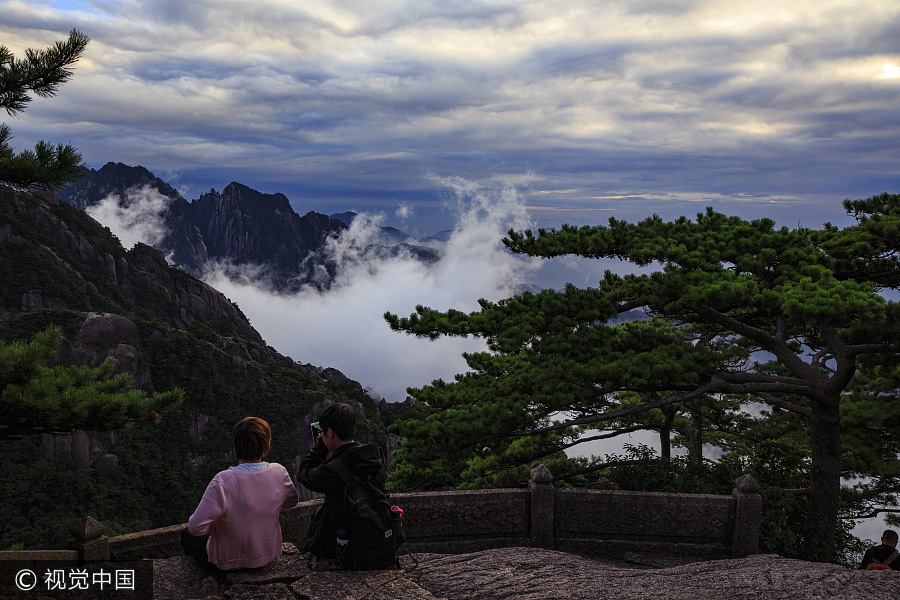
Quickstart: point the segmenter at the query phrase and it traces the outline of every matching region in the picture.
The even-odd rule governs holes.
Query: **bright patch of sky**
[[[890,64],[884,64],[882,67],[882,72],[879,76],[879,78],[886,79],[892,79],[900,77],[900,67]]]

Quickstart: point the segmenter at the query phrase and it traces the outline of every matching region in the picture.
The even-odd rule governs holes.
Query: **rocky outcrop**
[[[742,559],[697,562],[655,569],[531,548],[508,548],[458,555],[419,554],[417,568],[409,556],[401,559],[402,570],[358,572],[310,570],[294,547],[285,543],[286,553],[268,566],[258,570],[229,572],[214,576],[185,557],[154,561],[154,599],[192,598],[246,600],[258,598],[313,599],[322,598],[404,600],[514,600],[544,600],[549,598],[645,600],[649,599],[690,600],[725,598],[732,600],[784,599],[801,600],[877,600],[900,597],[900,572],[870,572],[849,570],[841,566],[785,559],[775,555],[757,555]]]
[[[0,298],[7,308],[24,312],[44,308],[124,314],[130,312],[156,317],[165,313],[169,325],[183,330],[198,322],[209,323],[221,331],[223,323],[235,332],[258,342],[263,340],[242,313],[223,294],[179,269],[169,266],[162,251],[139,243],[131,251],[125,251],[108,230],[85,214],[64,204],[52,203],[0,189],[0,229],[0,253],[9,260],[0,279]]]
[[[94,467],[99,471],[105,473],[112,473],[118,467],[119,459],[115,454],[106,454],[97,459]]]
[[[116,439],[115,432],[92,432],[78,431],[72,434],[64,435],[43,434],[41,440],[41,462],[51,462],[59,464],[69,464],[80,470],[95,468],[108,473],[114,471],[119,461],[118,457],[108,452],[115,444]]]
[[[146,202],[148,193],[163,199],[164,207],[159,216],[164,230],[162,238],[154,242],[177,264],[193,275],[200,277],[211,261],[233,269],[251,265],[277,289],[294,289],[321,275],[324,260],[313,256],[324,246],[326,238],[347,228],[342,222],[312,211],[300,217],[283,194],[265,194],[233,182],[220,192],[213,189],[191,202],[186,201],[179,192],[144,168],[110,162],[99,170],[92,170],[81,180],[67,185],[60,193],[61,199],[83,210],[96,205],[111,196],[116,198],[119,206],[129,208],[135,203]]]
[[[300,217],[284,194],[265,194],[233,181],[220,192],[213,189],[188,203],[179,192],[144,168],[110,162],[98,171],[93,170],[82,180],[70,184],[59,194],[63,200],[84,210],[114,196],[122,207],[134,207],[135,203],[147,202],[148,192],[164,199],[164,208],[159,215],[164,229],[163,237],[155,243],[177,264],[194,276],[200,277],[212,265],[225,270],[229,276],[240,278],[250,273],[257,284],[261,282],[278,291],[294,291],[309,284],[323,289],[330,286],[338,267],[324,252],[328,238],[342,233],[357,215],[351,213],[329,216],[311,211]],[[413,244],[414,239],[394,228],[381,226],[371,245],[363,249],[361,259],[381,261],[410,256],[426,264],[440,260],[440,253],[429,246]]]
[[[209,252],[209,258],[231,266],[252,265],[265,266],[264,275],[275,288],[296,288],[311,280],[320,262],[311,256],[324,247],[327,238],[347,229],[343,223],[322,214],[310,212],[301,217],[293,210],[287,197],[282,194],[264,194],[233,181],[220,193],[215,190],[203,195],[191,204],[195,221],[199,227]]]
[[[208,259],[207,249],[199,230],[193,219],[190,205],[178,191],[143,167],[139,166],[134,167],[118,163],[109,162],[99,170],[91,170],[83,179],[69,184],[58,193],[61,199],[83,210],[99,203],[110,196],[116,196],[125,207],[136,190],[151,190],[167,199],[166,208],[161,215],[167,232],[159,244],[171,255],[174,262],[193,274],[199,274]]]
[[[111,344],[130,341],[134,343],[138,338],[138,330],[136,325],[131,321],[123,317],[114,314],[88,313],[79,331],[77,341],[84,344]]]
[[[602,563],[590,559],[545,550],[508,548],[458,556],[423,556],[416,578],[420,586],[431,593],[448,600],[459,600],[477,597],[485,600],[515,598],[526,600],[556,597],[588,600],[597,598],[691,600],[723,597],[735,600],[756,600],[761,598],[808,599],[869,599],[897,597],[900,592],[900,572],[886,577],[872,578],[871,573],[849,570],[842,566],[785,559],[775,555],[757,555],[742,559],[699,562],[659,569],[638,569]]]

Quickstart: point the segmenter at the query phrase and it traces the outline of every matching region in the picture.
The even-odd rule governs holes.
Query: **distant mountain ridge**
[[[278,289],[295,289],[309,283],[322,283],[321,269],[333,276],[320,253],[329,237],[337,236],[347,228],[344,224],[325,215],[311,211],[301,217],[293,210],[287,197],[282,194],[265,194],[233,181],[221,193],[211,190],[190,204],[195,222],[206,245],[209,259],[227,262],[238,265],[266,265],[271,283]]]
[[[142,201],[134,191],[147,188],[165,197],[166,207],[160,217],[164,235],[155,243],[172,261],[194,276],[200,277],[211,264],[224,265],[233,270],[250,266],[263,268],[257,272],[269,287],[286,293],[311,285],[320,288],[328,288],[338,269],[325,251],[327,240],[343,233],[358,215],[352,211],[328,216],[311,210],[300,217],[285,195],[263,193],[237,182],[230,183],[220,192],[213,189],[190,202],[170,185],[143,167],[110,162],[98,170],[92,170],[81,180],[69,184],[59,192],[60,199],[83,210],[96,206],[112,195],[117,197],[120,208],[134,208],[133,203]],[[439,260],[440,253],[428,244],[424,245],[396,228],[380,227],[379,232],[361,252],[365,260],[384,260],[406,253],[428,264]]]
[[[165,234],[157,245],[180,266],[193,275],[200,276],[211,260],[238,267],[248,265],[264,265],[269,280],[277,290],[290,290],[312,282],[324,260],[315,257],[329,236],[337,235],[347,228],[342,222],[312,211],[301,217],[293,210],[287,197],[282,194],[265,194],[233,181],[220,192],[213,189],[191,202],[186,201],[174,188],[143,167],[111,162],[60,190],[60,199],[85,210],[98,204],[111,195],[118,196],[121,206],[129,207],[129,192],[136,188],[150,187],[169,201],[162,217]]]

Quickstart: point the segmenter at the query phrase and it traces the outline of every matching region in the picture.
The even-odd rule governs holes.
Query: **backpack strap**
[[[880,563],[886,566],[889,566],[899,555],[900,557],[900,551],[896,550],[894,550],[884,561]]]
[[[353,475],[349,468],[339,456],[327,463],[330,469],[334,471],[345,483],[348,488],[351,487],[354,480]]]
[[[356,501],[350,496],[350,492],[354,485],[361,486],[365,486],[373,481],[371,475],[364,480],[357,480],[347,464],[343,461],[341,456],[337,456],[326,463],[344,482],[347,485],[346,496],[350,497],[351,501]],[[383,451],[379,450],[382,465],[380,472],[387,473],[387,463]],[[387,490],[381,489],[381,493],[383,493],[386,499],[390,500],[390,495]]]

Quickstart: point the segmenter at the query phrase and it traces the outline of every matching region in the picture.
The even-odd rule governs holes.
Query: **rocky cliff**
[[[26,196],[0,188],[0,242],[3,258],[0,268],[0,296],[3,310],[17,312],[46,308],[80,311],[101,311],[160,321],[177,329],[186,329],[195,324],[205,324],[225,334],[239,334],[259,343],[262,339],[242,313],[221,293],[179,269],[171,268],[160,250],[140,243],[126,252],[108,230],[82,212],[62,203],[54,195]]]
[[[51,324],[59,326],[63,337],[55,362],[96,366],[111,359],[119,372],[133,373],[136,385],[148,391],[184,388],[185,403],[165,413],[159,425],[143,424],[112,434],[85,432],[63,438],[25,439],[0,443],[4,469],[0,470],[0,511],[7,519],[0,535],[0,548],[18,542],[44,547],[64,543],[66,526],[97,506],[113,532],[141,529],[186,521],[212,475],[230,464],[230,429],[242,416],[253,415],[266,419],[273,426],[273,444],[269,459],[289,467],[312,445],[307,431],[311,413],[329,401],[349,402],[361,408],[360,438],[376,441],[385,439],[376,404],[357,383],[332,371],[299,363],[267,345],[242,312],[221,293],[177,267],[169,266],[160,250],[140,244],[126,251],[111,233],[85,213],[49,194],[39,197],[0,189],[0,338],[6,342],[28,339]]]
[[[338,234],[347,228],[342,222],[311,211],[301,217],[293,210],[287,197],[281,194],[264,194],[233,181],[220,193],[212,189],[191,204],[195,221],[198,225],[209,252],[209,258],[237,265],[268,265],[267,274],[274,286],[280,289],[295,289],[304,283],[315,282],[317,269],[323,267],[325,259],[316,256],[316,252],[323,248],[327,238]]]
[[[151,193],[163,199],[164,208],[159,216],[161,231],[159,240],[154,242],[172,261],[199,278],[212,263],[223,268],[229,275],[237,277],[251,273],[255,283],[283,292],[295,291],[309,284],[322,289],[329,287],[338,269],[325,250],[327,240],[343,233],[358,215],[350,212],[329,216],[311,211],[300,217],[284,194],[265,194],[233,181],[220,192],[213,189],[188,203],[179,192],[144,168],[110,162],[99,170],[92,170],[82,179],[66,186],[60,193],[60,199],[83,210],[96,206],[112,196],[122,208],[138,210]],[[381,227],[366,248],[360,248],[360,260],[381,261],[403,256],[411,256],[425,263],[435,263],[441,256],[434,248],[420,244],[395,228]]]
[[[318,255],[328,237],[338,234],[347,228],[341,221],[311,211],[301,217],[293,209],[284,194],[265,194],[233,181],[220,192],[212,190],[191,202],[186,201],[179,192],[144,168],[110,162],[99,170],[92,170],[82,180],[69,184],[60,193],[60,199],[82,209],[95,206],[110,196],[114,196],[122,207],[129,208],[132,203],[145,201],[143,190],[152,190],[165,199],[165,208],[161,215],[164,234],[157,244],[177,264],[193,275],[200,276],[211,261],[238,268],[252,265],[276,290],[292,290],[311,282],[328,282],[329,274],[324,258]]]
[[[128,207],[132,201],[132,190],[153,190],[168,201],[162,217],[166,234],[159,242],[159,247],[172,257],[173,262],[180,265],[191,274],[198,275],[209,258],[205,242],[196,223],[191,205],[178,191],[143,167],[110,162],[99,170],[92,170],[80,181],[67,185],[59,194],[61,199],[83,210],[95,206],[111,195],[116,197],[121,205]]]

